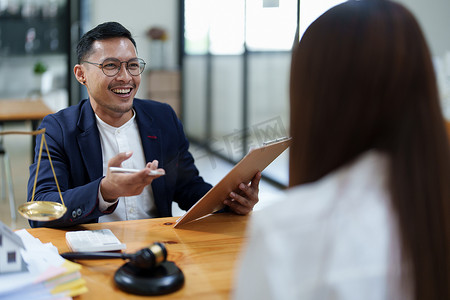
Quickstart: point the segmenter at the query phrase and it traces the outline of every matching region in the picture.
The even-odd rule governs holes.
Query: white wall
[[[157,26],[165,28],[168,33],[169,38],[166,43],[165,54],[165,64],[169,69],[173,69],[177,67],[178,36],[178,13],[179,5],[177,0],[131,0],[127,1],[119,0],[96,0],[90,2],[91,6],[90,17],[91,26],[92,28],[101,23],[109,21],[115,21],[120,23],[128,29],[132,34],[137,44],[138,56],[142,58],[147,62],[146,71],[152,68],[151,40],[147,37],[146,32],[153,26]],[[137,97],[145,98],[147,85],[144,72],[140,88],[138,92]]]

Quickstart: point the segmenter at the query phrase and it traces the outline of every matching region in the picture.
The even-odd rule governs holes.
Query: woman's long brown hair
[[[383,0],[347,1],[329,10],[311,24],[293,51],[290,87],[291,109],[291,134],[294,140],[290,150],[290,186],[314,181],[347,163],[369,149],[377,149],[387,154],[390,159],[389,180],[392,205],[399,227],[402,258],[402,269],[407,276],[406,281],[410,283],[414,300],[450,299],[450,148],[440,105],[435,75],[428,47],[420,27],[412,14],[400,4]]]

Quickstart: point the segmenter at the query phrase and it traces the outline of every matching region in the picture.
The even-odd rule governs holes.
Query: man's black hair
[[[121,37],[128,38],[133,44],[136,49],[136,43],[131,34],[132,33],[119,23],[115,22],[105,22],[97,26],[84,34],[81,38],[77,46],[77,50],[78,64],[92,51],[92,45],[95,41],[107,39],[112,38]]]

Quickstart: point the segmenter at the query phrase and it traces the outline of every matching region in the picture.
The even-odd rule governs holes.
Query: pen
[[[112,173],[136,173],[141,171],[142,170],[129,168],[113,167],[111,167],[109,168]],[[165,175],[165,173],[161,171],[155,170],[151,170],[149,175]]]

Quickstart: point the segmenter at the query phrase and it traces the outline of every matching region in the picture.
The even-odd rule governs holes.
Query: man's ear
[[[77,81],[84,85],[86,84],[85,71],[83,67],[79,64],[77,64],[76,66],[75,64],[73,71],[75,76],[77,80]]]

